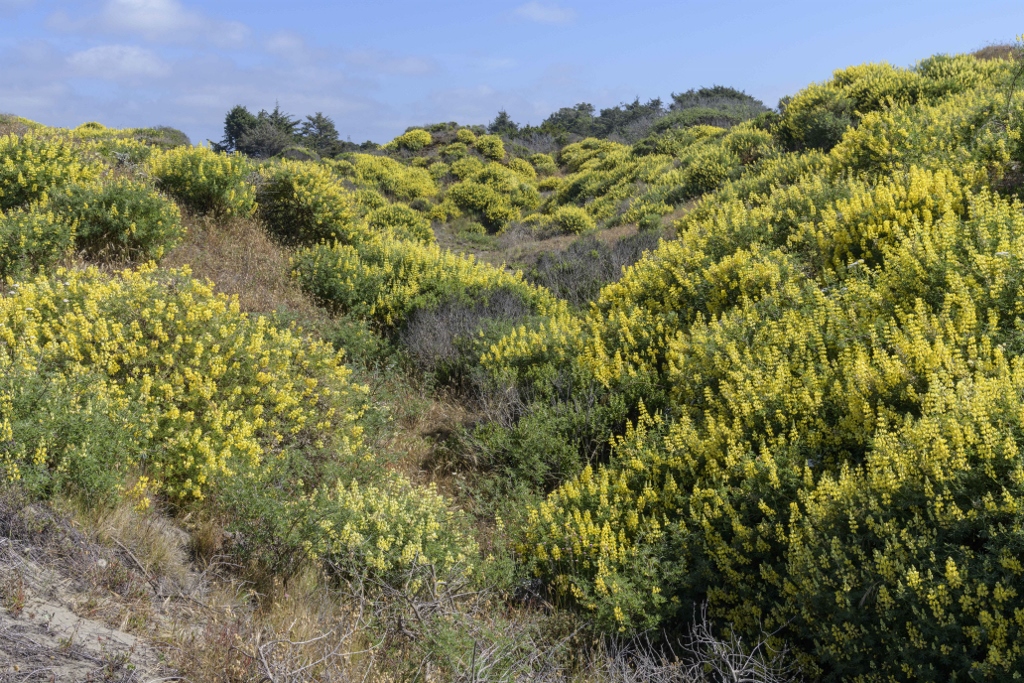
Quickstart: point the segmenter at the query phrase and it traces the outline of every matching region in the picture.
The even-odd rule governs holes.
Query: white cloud
[[[98,14],[81,19],[73,18],[64,12],[58,11],[50,16],[49,23],[51,27],[62,31],[84,33],[100,33],[137,36],[154,43],[174,43],[179,44],[208,43],[221,47],[234,47],[243,45],[251,32],[247,26],[239,22],[218,20],[187,8],[178,0],[104,0]]]
[[[518,17],[538,23],[549,24],[568,24],[575,20],[576,16],[575,10],[561,7],[556,4],[546,4],[533,0],[518,7],[513,11]]]
[[[68,63],[78,75],[88,77],[109,80],[132,80],[140,78],[160,78],[171,74],[171,68],[153,52],[133,46],[113,45],[95,47],[72,55],[68,59]]]
[[[433,60],[423,57],[394,55],[390,53],[376,50],[358,50],[346,54],[345,62],[350,65],[370,72],[389,75],[414,76],[422,76],[433,73],[437,70],[437,65]]]

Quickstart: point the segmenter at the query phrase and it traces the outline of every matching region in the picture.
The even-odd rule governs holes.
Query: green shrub
[[[558,232],[562,234],[582,234],[596,230],[595,220],[581,207],[569,205],[559,207],[551,217],[551,225]]]
[[[445,203],[449,203],[457,207],[459,211],[467,213],[479,219],[490,231],[495,232],[501,229],[507,223],[519,217],[521,211],[513,205],[510,196],[496,189],[491,185],[471,180],[467,180],[456,184],[450,187],[445,196]]]
[[[53,268],[74,249],[75,225],[69,220],[60,218],[45,206],[37,206],[29,210],[16,210],[0,216],[0,281],[6,278],[15,278],[26,273]]]
[[[461,180],[466,180],[474,176],[484,168],[484,164],[476,157],[468,157],[457,160],[451,164],[451,171],[454,176]]]
[[[421,129],[413,129],[398,137],[385,145],[384,148],[388,150],[403,150],[415,152],[420,150],[432,144],[433,139],[430,133]]]
[[[541,153],[530,155],[529,160],[534,167],[537,173],[543,176],[558,173],[558,168],[554,160],[550,155]]]
[[[344,189],[325,166],[285,160],[265,167],[260,171],[261,179],[257,192],[259,215],[272,235],[287,244],[314,243],[323,240],[341,240],[348,243],[359,240],[362,233],[355,220],[355,203],[352,193]]]
[[[75,182],[83,181],[97,177],[95,170],[83,164],[78,151],[68,139],[57,137],[39,137],[31,132],[24,136],[8,135],[0,137],[0,211],[21,207],[42,199],[47,195]]]
[[[431,199],[437,194],[438,188],[428,170],[407,165],[387,157],[364,154],[349,154],[346,161],[330,163],[331,167],[342,177],[349,179],[358,186],[373,188],[398,201],[414,201],[418,199]]]
[[[537,178],[537,172],[531,164],[524,159],[516,158],[509,161],[508,167],[518,175],[526,182],[535,182]]]
[[[462,128],[457,131],[456,136],[457,141],[462,144],[471,146],[475,144],[477,140],[476,134],[471,130],[467,128]]]
[[[160,188],[190,211],[200,214],[212,214],[216,216],[240,215],[247,216],[255,212],[255,190],[246,180],[253,169],[244,155],[217,153],[205,147],[178,147],[162,152],[156,151],[149,157],[148,168]]]
[[[483,135],[476,139],[475,146],[478,152],[486,158],[495,161],[502,161],[505,157],[506,153],[502,139],[496,135]]]
[[[431,243],[435,241],[435,237],[428,220],[421,214],[405,205],[399,204],[394,204],[374,210],[367,214],[367,221],[370,228],[393,236],[398,239],[405,239],[414,240],[425,243]]]
[[[427,169],[431,176],[436,182],[441,180],[447,176],[450,172],[451,168],[448,164],[441,162],[435,162],[430,164]]]
[[[441,154],[448,162],[453,162],[466,157],[469,152],[467,145],[462,142],[456,142],[446,146],[442,149]]]
[[[77,248],[93,256],[110,256],[135,260],[158,259],[169,249],[177,245],[184,234],[180,212],[175,204],[147,185],[129,179],[116,179],[110,182],[72,185],[52,199],[53,211],[64,219],[73,222],[76,227],[75,243]]]

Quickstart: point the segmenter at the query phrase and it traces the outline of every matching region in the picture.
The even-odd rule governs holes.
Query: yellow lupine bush
[[[320,245],[298,252],[293,259],[294,274],[306,292],[330,308],[374,320],[382,329],[400,326],[413,310],[451,300],[474,302],[499,289],[512,291],[543,315],[561,310],[563,305],[543,289],[526,283],[521,276],[476,260],[470,255],[457,254],[432,244],[384,238],[355,247],[341,244]]]
[[[508,163],[508,167],[512,170],[524,180],[528,182],[535,182],[537,178],[537,173],[533,166],[527,160],[520,158],[513,158]]]
[[[374,231],[390,235],[398,239],[406,239],[427,243],[435,242],[435,236],[428,220],[421,214],[403,204],[392,204],[369,212],[366,217],[369,228]]]
[[[218,479],[272,460],[293,444],[307,442],[338,451],[357,448],[361,430],[355,423],[362,389],[349,381],[349,373],[331,347],[311,342],[240,312],[237,301],[214,293],[211,285],[192,280],[187,271],[160,271],[151,266],[110,276],[96,270],[64,271],[21,284],[0,301],[0,369],[4,372],[98,376],[95,391],[111,404],[137,405],[141,412],[127,428],[138,445],[133,462],[119,463],[123,473],[141,469],[172,499],[199,499]],[[6,478],[18,478],[18,471],[30,465],[6,450],[0,457]],[[35,466],[46,468],[52,463],[45,458]]]
[[[1021,289],[1024,273],[1024,215],[1020,204],[1002,198],[986,187],[1006,175],[1013,143],[997,107],[1004,69],[973,91],[950,84],[887,103],[863,119],[831,153],[769,155],[704,199],[676,225],[681,239],[666,243],[607,288],[589,314],[555,316],[516,331],[492,347],[482,360],[491,371],[528,382],[549,381],[558,367],[577,367],[616,394],[647,377],[654,412],[639,406],[639,419],[614,441],[613,458],[563,485],[534,510],[518,548],[550,585],[612,630],[646,629],[709,601],[713,616],[748,636],[771,630],[802,652],[810,671],[840,680],[934,680],[938,673],[1007,680],[1024,665],[1020,549],[1024,471],[1020,463]],[[916,88],[914,77],[873,66],[837,75],[846,96],[866,102]],[[588,142],[562,156],[572,173],[619,153],[610,143]]]
[[[309,500],[310,509],[316,512],[307,518],[305,550],[310,556],[328,562],[330,566],[357,575],[368,575],[400,585],[409,579],[410,571],[422,565],[430,565],[442,576],[472,573],[478,558],[478,549],[465,513],[449,510],[449,502],[433,487],[415,487],[397,474],[381,484],[360,485],[355,479],[347,485],[341,482],[316,492]]]
[[[347,154],[345,161],[332,166],[342,177],[349,179],[358,186],[375,189],[398,201],[411,201],[417,199],[432,199],[438,192],[438,188],[429,170],[406,165],[387,157],[364,154]]]
[[[46,195],[75,182],[92,179],[98,177],[98,169],[93,165],[83,163],[79,152],[69,140],[58,136],[46,136],[33,132],[21,137],[13,135],[0,136],[0,210],[4,211],[43,199]]]
[[[74,249],[75,221],[56,215],[46,204],[33,206],[29,209],[17,209],[4,214],[0,211],[0,282],[35,270],[53,268]]]
[[[383,146],[385,150],[399,150],[418,151],[431,145],[433,141],[431,134],[427,131],[422,129],[413,129],[396,138]]]
[[[160,189],[191,211],[202,214],[249,216],[255,211],[255,188],[247,181],[252,169],[247,158],[239,154],[217,153],[205,147],[180,147],[164,151],[156,151],[149,156],[147,167]]]
[[[291,244],[312,243],[322,240],[340,240],[350,243],[362,239],[367,229],[356,220],[356,208],[353,193],[345,189],[326,165],[287,160],[283,160],[266,166],[260,170],[260,183],[257,189],[259,214],[269,231],[279,239]]]
[[[476,143],[477,137],[473,131],[467,128],[462,128],[457,131],[456,136],[457,141],[465,145],[472,145]]]
[[[487,159],[494,161],[500,161],[504,159],[506,154],[503,142],[500,136],[494,135],[484,135],[476,138],[476,140],[473,144],[477,151]]]

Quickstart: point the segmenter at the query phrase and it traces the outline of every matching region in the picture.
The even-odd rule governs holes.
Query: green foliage
[[[431,145],[433,141],[431,134],[423,129],[413,129],[398,137],[385,145],[384,148],[388,150],[402,150],[415,152]]]
[[[217,153],[205,147],[180,147],[163,152],[156,152],[149,157],[148,168],[160,188],[188,210],[201,214],[250,216],[255,210],[255,191],[247,181],[252,169],[248,161],[242,156]]]
[[[0,211],[25,206],[78,181],[95,177],[95,171],[82,162],[79,152],[69,139],[60,137],[41,137],[29,132],[26,136],[6,135],[0,138]]]
[[[361,229],[356,223],[353,195],[343,188],[326,166],[284,160],[261,169],[257,195],[260,216],[271,233],[280,240],[288,244],[314,243],[323,240],[339,240],[350,242],[357,239]]]
[[[506,154],[502,139],[496,135],[486,135],[477,137],[474,145],[477,151],[486,158],[495,161],[500,161],[504,159]]]
[[[596,226],[595,222],[585,210],[579,207],[573,206],[562,206],[557,209],[551,218],[551,224],[557,232],[564,234],[583,234],[595,230]]]
[[[558,167],[554,160],[550,155],[541,153],[530,155],[529,160],[536,170],[541,176],[554,174],[558,172]]]
[[[34,206],[31,210],[15,210],[0,216],[0,281],[9,278],[17,278],[31,272],[54,267],[74,249],[75,227],[73,223],[56,215],[45,206]]]
[[[388,157],[360,154],[350,154],[345,156],[346,161],[334,164],[332,168],[343,177],[350,180],[358,186],[375,189],[395,200],[408,202],[418,199],[431,199],[437,194],[438,188],[431,174],[427,169],[408,166]]]
[[[95,256],[110,256],[135,260],[159,259],[169,249],[177,245],[184,233],[180,212],[175,204],[145,184],[127,179],[116,179],[108,182],[71,185],[52,199],[53,212],[76,226],[75,243],[78,249]]]
[[[393,204],[376,209],[367,214],[367,222],[371,229],[389,234],[398,239],[405,239],[428,243],[434,242],[435,236],[430,226],[430,222],[419,213],[405,205],[399,204]]]

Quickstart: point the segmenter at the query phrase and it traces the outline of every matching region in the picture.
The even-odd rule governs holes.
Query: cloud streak
[[[533,0],[516,8],[514,12],[517,17],[531,22],[552,25],[562,25],[572,23],[576,18],[576,11],[570,8],[564,8],[554,3],[543,3]]]
[[[245,44],[251,32],[245,24],[235,21],[222,21],[185,7],[179,0],[105,0],[97,14],[80,19],[74,18],[61,11],[50,16],[49,23],[51,27],[63,32],[91,35],[99,34],[136,37],[155,44],[208,44],[222,48],[238,47]]]
[[[171,74],[171,67],[151,51],[134,46],[116,45],[103,45],[72,54],[67,61],[77,76],[117,81],[134,81],[139,79],[162,78]]]

